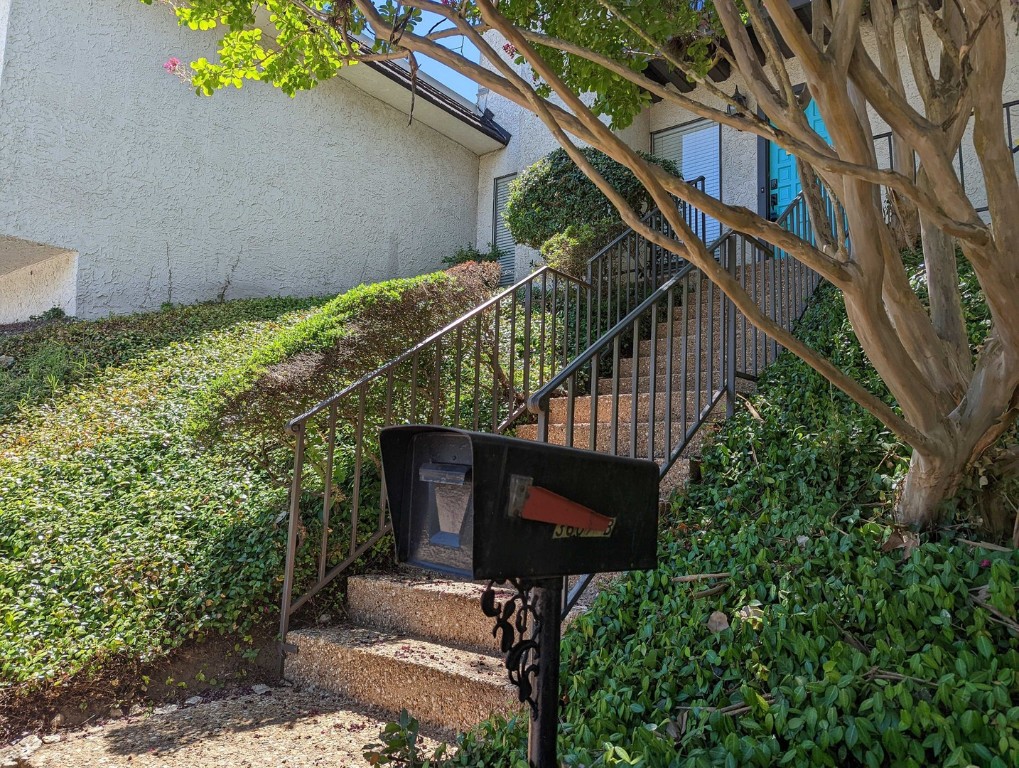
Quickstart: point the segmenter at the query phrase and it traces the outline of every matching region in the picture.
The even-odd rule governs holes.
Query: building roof
[[[412,119],[430,127],[479,155],[503,148],[509,142],[511,134],[496,122],[489,110],[482,111],[473,103],[445,86],[434,78],[420,71],[412,78],[408,67],[403,61],[384,61],[343,67],[339,73],[344,79],[404,113]],[[412,88],[413,92],[413,115],[412,110]]]
[[[682,93],[690,92],[697,86],[667,63],[660,60],[650,61],[644,73],[650,78],[663,85],[672,85]],[[790,5],[800,20],[809,31],[811,25],[811,0],[789,0]],[[728,61],[722,59],[707,73],[712,81],[719,83],[726,81],[732,72]],[[749,39],[762,65],[766,59],[766,54],[752,26],[748,25]],[[771,25],[782,54],[786,58],[792,58],[793,54],[769,18],[766,23]],[[716,44],[728,50],[728,42],[723,39]],[[659,101],[658,97],[653,97],[653,101]]]

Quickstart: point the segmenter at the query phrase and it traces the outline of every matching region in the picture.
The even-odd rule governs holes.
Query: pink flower
[[[989,559],[985,559],[981,561],[980,566],[982,568],[987,568],[991,566],[991,562]]]
[[[171,57],[162,65],[164,70],[169,73],[174,73],[178,70],[181,65],[181,63],[179,59],[175,57]]]
[[[512,43],[508,42],[504,44],[503,49],[507,56],[511,57],[515,57],[517,54],[517,49]]]

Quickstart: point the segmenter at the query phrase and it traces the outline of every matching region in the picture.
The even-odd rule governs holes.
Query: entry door
[[[802,191],[796,167],[796,158],[774,143],[769,141],[768,166],[769,170],[768,197],[769,202],[768,209],[769,219],[774,220],[783,213],[792,201]],[[816,101],[812,100],[805,111],[808,123],[821,136],[830,143],[830,137],[818,110]]]

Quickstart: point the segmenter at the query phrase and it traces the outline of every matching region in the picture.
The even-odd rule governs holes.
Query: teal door
[[[769,141],[768,166],[769,170],[768,189],[768,212],[770,220],[775,220],[789,205],[801,190],[800,183],[796,168],[796,158],[774,143]],[[805,111],[808,122],[813,129],[830,143],[830,137],[818,110],[816,102],[812,100]]]

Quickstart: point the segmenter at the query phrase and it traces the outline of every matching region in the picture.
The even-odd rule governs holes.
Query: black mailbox
[[[495,435],[441,427],[412,425],[385,428],[381,432],[382,463],[394,528],[398,560],[468,578],[502,580],[513,578],[540,579],[578,574],[653,568],[656,564],[659,467],[652,461],[611,456]]]

